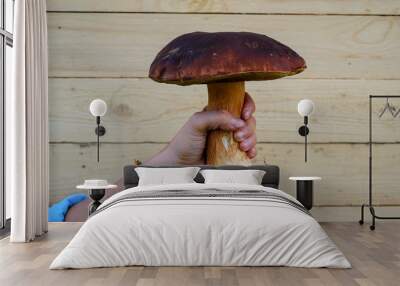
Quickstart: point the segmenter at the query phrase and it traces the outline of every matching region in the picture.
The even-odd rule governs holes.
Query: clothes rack
[[[373,189],[373,185],[372,187],[373,179],[372,167],[373,159],[372,157],[373,153],[373,140],[372,133],[373,135],[372,120],[372,103],[374,99],[386,99],[387,103],[385,106],[385,111],[387,108],[389,99],[394,98],[400,98],[400,95],[369,95],[369,195],[368,204],[362,204],[361,209],[361,218],[359,222],[361,226],[364,222],[364,208],[367,207],[369,208],[372,218],[372,223],[370,227],[371,230],[375,230],[375,220],[378,219],[385,220],[389,220],[400,219],[400,217],[389,216],[380,216],[376,214],[374,205],[373,204],[373,195],[372,197]],[[393,113],[391,109],[390,112],[395,119],[399,113],[398,111]]]

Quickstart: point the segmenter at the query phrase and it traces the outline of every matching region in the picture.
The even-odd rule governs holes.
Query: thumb
[[[195,113],[191,118],[190,123],[193,129],[197,131],[202,133],[206,133],[207,131],[219,129],[227,131],[233,131],[242,127],[245,125],[245,122],[239,118],[235,117],[227,111],[222,110],[220,111],[204,111]]]

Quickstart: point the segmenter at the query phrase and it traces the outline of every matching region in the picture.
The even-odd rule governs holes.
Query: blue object
[[[82,193],[77,193],[79,194],[73,194],[66,197],[65,198],[49,207],[48,214],[48,221],[51,222],[61,222],[65,221],[65,217],[70,207],[88,198],[88,196]]]

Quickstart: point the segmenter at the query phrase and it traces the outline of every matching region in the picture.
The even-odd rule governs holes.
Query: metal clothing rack
[[[390,112],[394,118],[400,115],[398,111],[394,113],[391,108],[388,101],[391,98],[400,98],[400,95],[369,95],[369,199],[368,204],[363,204],[361,207],[361,218],[359,222],[361,226],[364,222],[364,208],[367,207],[369,208],[372,218],[372,223],[370,226],[370,230],[375,230],[375,220],[378,219],[385,220],[389,220],[400,219],[400,217],[392,217],[378,216],[375,211],[373,203],[372,190],[373,192],[372,185],[372,181],[373,177],[372,170],[372,159],[373,149],[372,130],[373,132],[372,125],[372,103],[373,99],[386,99],[387,101],[385,108],[379,117],[381,117],[388,107]]]

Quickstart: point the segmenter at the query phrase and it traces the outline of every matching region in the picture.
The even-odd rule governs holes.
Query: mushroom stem
[[[233,138],[233,132],[219,130],[215,130],[208,133],[207,144],[207,164],[212,165],[250,165],[250,161],[246,153],[240,150],[238,142]],[[239,82],[228,82],[208,83],[208,110],[226,110],[236,117],[240,118],[245,96],[245,84],[243,80]]]

